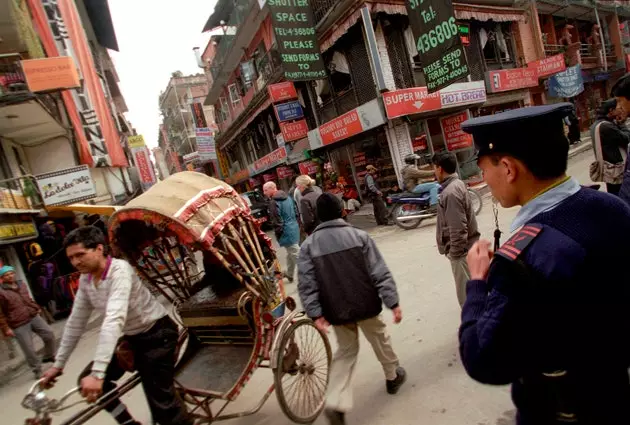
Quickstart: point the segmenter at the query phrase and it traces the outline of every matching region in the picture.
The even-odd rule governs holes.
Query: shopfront
[[[383,192],[388,192],[393,186],[397,185],[397,178],[392,159],[391,151],[383,124],[387,123],[386,118],[377,98],[360,106],[324,124],[308,133],[308,137],[313,157],[309,163],[299,164],[302,171],[319,172],[319,166],[322,162],[321,181],[324,191],[337,191],[340,183],[347,190],[363,201],[364,183],[367,165],[374,165],[379,171],[377,182]]]
[[[283,146],[257,160],[248,167],[250,171],[250,177],[249,182],[252,189],[258,188],[268,182],[272,181],[276,183],[279,189],[287,191],[291,184],[291,178],[293,175],[292,169],[286,166],[287,160],[287,149]]]
[[[21,249],[21,245],[30,241],[37,239],[38,233],[36,225],[32,217],[28,215],[8,214],[0,214],[0,267],[4,265],[9,265],[15,267],[16,277],[20,281],[28,282],[27,275],[28,271],[27,268],[28,264],[20,260],[18,253]]]

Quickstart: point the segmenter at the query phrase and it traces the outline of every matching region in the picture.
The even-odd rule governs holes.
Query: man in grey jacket
[[[352,408],[351,380],[359,349],[358,332],[359,328],[370,343],[385,373],[388,394],[396,394],[406,379],[406,372],[400,365],[381,315],[383,303],[393,311],[394,323],[400,323],[402,315],[395,283],[391,274],[373,240],[364,231],[354,228],[342,219],[343,205],[334,194],[324,193],[317,199],[317,212],[321,223],[301,246],[298,267],[298,287],[300,298],[308,316],[314,320],[317,328],[326,333],[331,324],[338,340],[338,349],[335,354],[331,370],[326,413],[332,425],[345,425],[345,413]]]
[[[458,176],[456,172],[457,166],[457,160],[455,154],[448,152],[441,152],[434,155],[433,160],[436,176],[441,184],[441,191],[438,204],[437,227],[437,243],[439,252],[447,257],[450,261],[455,282],[457,296],[460,306],[464,304],[466,297],[466,285],[470,277],[466,257],[469,250],[475,242],[479,240],[480,235],[472,203],[466,185]]]

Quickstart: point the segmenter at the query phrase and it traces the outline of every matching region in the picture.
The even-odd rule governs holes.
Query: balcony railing
[[[311,3],[313,10],[315,21],[316,24],[320,22],[329,10],[331,10],[337,1],[335,0],[313,0]]]
[[[10,54],[8,55],[0,55],[0,97],[15,94],[28,93],[29,91],[24,74],[19,63],[21,59],[20,55],[14,54]]]
[[[544,44],[544,47],[546,56],[550,56],[566,52],[566,46],[562,45],[552,44]],[[597,56],[593,50],[592,45],[582,43],[580,47],[580,56],[584,58],[593,58]],[[614,46],[610,45],[605,45],[604,48],[607,57],[615,57],[615,50]]]
[[[234,8],[231,14],[228,22],[223,25],[225,32],[217,46],[217,50],[210,68],[213,80],[216,80],[223,66],[223,62],[225,58],[231,50],[238,32],[242,30],[242,25],[251,12],[251,8],[250,6],[251,0],[235,0],[234,4]],[[233,34],[231,28],[236,28],[236,34]]]
[[[32,176],[25,176],[16,178],[0,180],[0,210],[37,210],[43,208],[43,202],[35,180]]]

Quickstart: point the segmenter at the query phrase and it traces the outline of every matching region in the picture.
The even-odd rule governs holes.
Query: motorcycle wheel
[[[472,189],[468,189],[471,198],[473,209],[475,213],[475,215],[477,215],[481,212],[483,205],[483,201],[481,195],[476,191]]]
[[[402,209],[404,205],[402,204],[397,204],[392,211],[392,217],[395,224],[399,227],[405,230],[409,230],[417,228],[421,223],[423,219],[419,218],[415,220],[403,221],[398,220],[399,215],[404,211]]]

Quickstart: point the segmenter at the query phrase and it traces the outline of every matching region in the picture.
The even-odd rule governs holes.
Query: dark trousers
[[[621,184],[614,184],[606,183],[607,191],[607,192],[616,196],[619,196],[619,193],[621,188]]]
[[[150,330],[138,335],[124,337],[130,344],[134,354],[134,364],[141,378],[143,388],[154,422],[164,425],[192,425],[193,421],[188,415],[184,404],[176,392],[174,384],[176,353],[178,334],[177,327],[167,315],[156,322]],[[124,371],[119,365],[115,356],[108,366],[103,386],[103,392],[108,393],[116,387],[115,382],[123,376]],[[114,415],[124,407],[119,399],[112,400],[105,408],[109,412]],[[82,373],[78,381],[91,373],[92,363]],[[102,402],[107,403],[110,399]]]
[[[384,225],[388,223],[387,216],[387,209],[384,201],[382,196],[372,196],[372,202],[374,210],[374,214],[376,221],[377,225]]]

